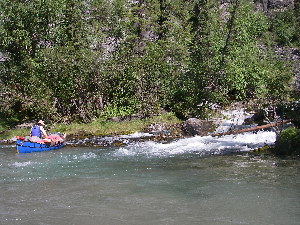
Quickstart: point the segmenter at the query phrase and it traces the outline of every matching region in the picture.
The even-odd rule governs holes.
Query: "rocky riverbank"
[[[126,135],[97,136],[87,137],[80,137],[80,134],[70,136],[68,137],[67,144],[71,146],[96,146],[101,147],[120,146],[124,146],[138,142],[151,141],[162,143],[168,143],[172,141],[180,139],[197,135],[204,136],[209,134],[215,131],[216,126],[214,121],[200,120],[201,119],[192,118],[179,124],[169,124],[157,123],[149,125],[144,131]]]
[[[263,122],[263,116],[259,114],[252,114],[248,113],[242,108],[235,110],[221,111],[222,117],[215,118],[210,120],[202,120],[195,118],[191,118],[185,121],[178,123],[166,123],[160,122],[152,123],[140,131],[124,135],[117,134],[111,135],[93,135],[90,133],[81,131],[67,135],[67,146],[82,147],[92,146],[99,147],[117,147],[130,145],[139,142],[151,141],[161,143],[168,143],[177,140],[195,136],[209,136],[207,135],[218,136],[216,133],[220,134],[230,134],[230,132],[255,126]],[[16,141],[16,137],[11,139],[0,141],[3,144],[12,144]],[[121,120],[115,123],[123,122]]]
[[[67,135],[67,144],[70,146],[98,146],[102,147],[117,146],[123,146],[138,142],[151,141],[163,143],[167,143],[169,142],[187,137],[196,136],[196,135],[203,136],[207,135],[215,131],[216,127],[216,123],[213,121],[203,120],[192,118],[180,123],[171,124],[163,123],[153,123],[149,125],[141,131],[126,135],[92,135],[89,133],[83,131]],[[11,144],[15,142],[17,138],[13,137],[13,138],[5,140],[1,140],[0,143],[5,144]]]

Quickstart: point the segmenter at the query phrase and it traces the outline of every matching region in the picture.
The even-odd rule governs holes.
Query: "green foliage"
[[[284,62],[278,61],[270,47],[277,44],[296,44],[299,20],[296,13],[297,7],[275,14],[270,27],[264,14],[254,11],[253,5],[243,0],[236,0],[222,6],[218,0],[195,0],[191,1],[177,0],[130,1],[122,0],[93,0],[89,1],[41,0],[22,1],[18,0],[0,0],[0,52],[4,54],[7,60],[0,62],[0,116],[14,122],[21,122],[41,118],[45,120],[59,122],[70,122],[74,121],[89,122],[96,118],[125,115],[139,113],[146,117],[165,109],[175,112],[180,118],[187,118],[191,116],[204,117],[211,103],[228,104],[234,101],[255,98],[273,100],[284,99],[289,90],[289,82],[291,77],[290,68]],[[271,40],[267,47],[262,45],[267,37]]]
[[[300,154],[300,130],[296,128],[292,127],[289,128],[284,130],[283,130],[276,141],[275,150],[276,153],[279,154],[285,155],[296,154],[294,155]]]
[[[180,89],[175,92],[173,96],[173,106],[172,110],[179,112],[179,116],[184,118],[194,115],[202,116],[211,103],[227,104],[237,100],[244,100],[250,98],[263,98],[268,90],[269,82],[278,79],[284,81],[281,85],[286,86],[290,76],[286,79],[277,78],[282,70],[288,71],[275,65],[279,72],[274,75],[275,70],[268,62],[270,60],[259,45],[259,41],[263,33],[267,31],[268,25],[266,18],[262,13],[255,12],[253,5],[244,1],[233,1],[226,7],[220,7],[218,1],[209,0],[207,1],[195,1],[192,17],[191,16],[192,31],[194,35],[190,49],[191,53],[190,57],[191,61],[189,71],[181,75],[179,82]],[[280,92],[279,88],[273,87],[274,88]]]
[[[294,4],[294,15],[296,19],[295,35],[293,36],[295,37],[294,40],[295,45],[299,48],[300,46],[300,37],[299,39],[300,35],[300,1],[295,1]]]
[[[222,42],[224,41],[223,34],[223,23],[220,17],[219,18],[220,12],[217,2],[213,0],[208,1],[196,1],[189,10],[191,12],[189,20],[190,24],[185,26],[189,29],[189,37],[187,45],[189,49],[189,56],[186,60],[186,65],[183,69],[184,73],[179,74],[175,82],[174,90],[170,102],[170,108],[175,111],[177,116],[181,118],[187,118],[191,116],[203,116],[203,107],[207,101],[214,101],[214,92],[212,91],[215,87],[218,69],[220,61],[220,51],[223,45]]]
[[[293,8],[289,8],[285,10],[275,13],[274,17],[271,22],[271,31],[275,34],[276,42],[277,42],[281,45],[290,45],[299,41],[299,36],[297,35],[297,31],[299,24],[298,22],[297,24],[297,19]]]
[[[267,30],[267,23],[265,18],[262,13],[254,12],[253,5],[241,2],[237,5],[232,5],[233,9],[231,11],[231,18],[235,17],[227,32],[227,36],[228,38],[224,47],[226,50],[224,53],[224,58],[221,66],[224,71],[225,76],[221,78],[222,83],[227,93],[229,98],[240,100],[243,100],[250,97],[257,97],[266,83],[266,78],[269,74],[263,69],[263,60],[260,54],[260,50],[258,46],[258,38],[263,32]]]
[[[291,101],[289,102],[285,102],[284,104],[280,104],[277,108],[279,115],[283,118],[292,120],[293,125],[298,129],[300,129],[300,102],[298,101]]]

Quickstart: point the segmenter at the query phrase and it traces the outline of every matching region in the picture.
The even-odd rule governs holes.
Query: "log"
[[[235,130],[222,133],[217,133],[210,135],[214,137],[217,136],[222,136],[226,135],[237,134],[246,132],[259,130],[261,129],[265,129],[267,128],[279,126],[287,123],[291,122],[291,120],[281,120],[283,121],[268,124],[254,127],[238,130]]]

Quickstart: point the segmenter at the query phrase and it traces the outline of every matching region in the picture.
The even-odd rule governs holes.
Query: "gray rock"
[[[201,136],[205,136],[214,131],[215,130],[215,126],[213,122],[213,121],[200,120],[200,119],[195,118],[191,118],[182,123],[182,130],[185,135],[190,136],[194,136],[198,135]]]

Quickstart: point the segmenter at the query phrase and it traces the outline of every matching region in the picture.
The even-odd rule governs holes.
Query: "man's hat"
[[[39,124],[44,126],[45,124],[43,120],[39,120],[38,123]]]

